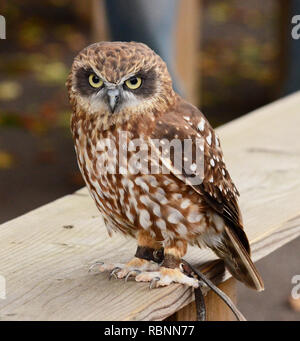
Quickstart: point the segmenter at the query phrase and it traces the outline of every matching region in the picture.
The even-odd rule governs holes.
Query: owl
[[[91,196],[102,215],[109,234],[120,232],[137,240],[137,249],[133,258],[127,263],[97,263],[99,271],[108,271],[117,278],[133,278],[139,282],[149,282],[156,287],[168,285],[173,282],[195,287],[199,285],[198,280],[185,274],[181,263],[189,245],[208,247],[220,258],[233,276],[250,287],[260,291],[265,287],[250,257],[250,246],[244,230],[238,202],[239,194],[225,166],[219,138],[203,114],[194,106],[186,101],[173,90],[171,77],[163,60],[145,44],[134,42],[99,42],[85,48],[75,58],[66,84],[72,109],[71,128],[79,167]]]

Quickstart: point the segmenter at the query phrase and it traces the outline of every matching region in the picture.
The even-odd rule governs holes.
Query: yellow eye
[[[125,82],[125,83],[128,88],[132,90],[138,89],[141,85],[142,83],[142,79],[139,77],[132,77]]]
[[[90,74],[89,77],[89,83],[92,87],[96,88],[100,88],[103,84],[103,82],[98,76],[94,74]]]

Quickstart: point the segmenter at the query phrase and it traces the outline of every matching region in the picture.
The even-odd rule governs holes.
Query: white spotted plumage
[[[73,111],[71,125],[79,167],[89,190],[106,223],[109,232],[118,231],[138,239],[138,243],[153,248],[165,247],[165,253],[177,259],[183,257],[187,250],[187,244],[211,247],[218,256],[224,259],[226,265],[233,275],[247,284],[258,289],[262,288],[262,283],[249,256],[250,250],[248,241],[243,229],[242,220],[237,200],[239,194],[226,168],[218,137],[202,113],[174,92],[171,80],[165,62],[143,43],[101,42],[86,48],[75,59],[67,83],[70,101]],[[136,146],[132,141],[142,137],[145,144],[140,149],[153,147],[149,140],[159,140],[162,150],[172,139],[192,141],[193,148],[198,150],[202,156],[203,166],[201,170],[194,155],[182,157],[192,173],[193,178],[176,164],[169,153],[165,151],[155,150],[158,161],[158,170],[168,169],[169,173],[141,173],[144,166],[135,159]],[[95,93],[85,76],[86,72],[92,72],[104,80],[104,87]],[[143,78],[139,91],[129,91],[124,84],[128,77],[139,77],[141,73]],[[116,111],[108,106],[115,102],[107,100],[107,85],[119,94]],[[123,164],[123,159],[118,158],[120,150],[125,150],[128,155],[128,165]],[[119,132],[128,132],[127,144],[119,140]],[[172,277],[169,272],[164,279],[168,283]],[[181,278],[176,271],[173,278]],[[203,142],[199,145],[195,142],[199,139]],[[185,279],[182,283],[190,282]],[[199,180],[196,184],[193,179]]]

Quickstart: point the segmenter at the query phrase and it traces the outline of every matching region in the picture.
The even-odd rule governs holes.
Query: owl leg
[[[179,283],[197,288],[199,284],[198,280],[192,277],[185,275],[182,270],[180,264],[182,263],[181,258],[186,254],[187,248],[187,241],[175,240],[170,245],[165,248],[164,260],[160,267],[158,271],[147,272],[143,272],[137,275],[135,279],[139,282],[150,282],[150,288],[162,286],[166,286],[172,283]]]
[[[91,270],[95,268],[101,272],[110,271],[110,277],[113,276],[116,278],[125,278],[127,279],[132,276],[133,277],[143,272],[150,271],[155,271],[159,270],[159,263],[161,263],[163,259],[163,251],[162,244],[154,240],[146,230],[140,230],[137,237],[138,245],[135,257],[128,262],[124,264],[120,263],[109,263],[97,262],[89,269]]]

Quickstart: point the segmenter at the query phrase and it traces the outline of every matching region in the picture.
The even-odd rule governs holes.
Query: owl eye
[[[132,90],[138,89],[141,85],[142,83],[142,79],[139,77],[132,77],[125,82],[125,83],[128,88]]]
[[[94,74],[90,74],[88,80],[89,78],[89,84],[94,88],[99,88],[103,85],[103,81],[96,75]]]

